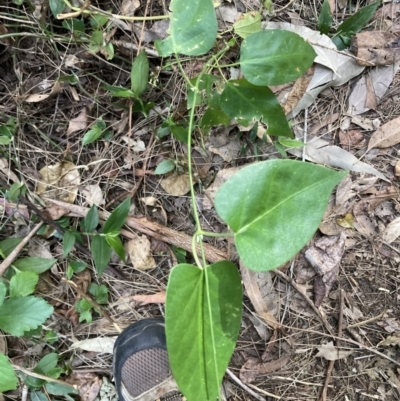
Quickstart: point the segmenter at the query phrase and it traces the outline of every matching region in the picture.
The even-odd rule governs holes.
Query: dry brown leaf
[[[70,203],[74,203],[78,191],[78,187],[80,184],[80,174],[74,163],[68,162],[61,162],[54,165],[46,166],[39,171],[39,174],[41,178],[37,185],[36,193],[46,198],[59,200]]]
[[[93,373],[89,372],[76,372],[68,376],[65,381],[69,384],[77,387],[80,396],[82,401],[94,401],[98,395],[100,391],[102,384],[102,380],[98,376]]]
[[[15,40],[11,37],[8,37],[4,38],[0,38],[0,43],[7,46],[12,46],[14,41]],[[8,33],[8,29],[2,24],[0,24],[0,37]]]
[[[400,322],[398,319],[394,318],[387,318],[387,319],[383,321],[377,322],[378,325],[382,327],[389,333],[393,333],[400,334]]]
[[[62,84],[58,81],[56,81],[49,94],[32,94],[28,96],[24,99],[25,102],[30,103],[35,103],[40,102],[47,99],[52,96],[58,93],[62,90]]]
[[[240,266],[243,283],[247,294],[256,312],[271,328],[276,329],[280,328],[280,324],[272,313],[277,313],[279,309],[278,310],[276,303],[268,296],[271,294],[264,293],[261,292],[260,284],[265,287],[265,278],[261,276],[270,274],[269,272],[261,273],[256,273],[246,268],[240,260]],[[273,296],[274,299],[278,300],[278,296]],[[272,285],[268,290],[272,291]]]
[[[388,122],[379,128],[371,137],[369,142],[367,151],[375,147],[382,148],[390,147],[395,145],[400,142],[400,117],[398,117]]]
[[[317,307],[320,306],[323,300],[329,293],[333,285],[337,280],[339,269],[339,265],[345,249],[345,241],[346,237],[343,231],[340,235],[330,236],[325,236],[318,240],[306,251],[305,256],[306,258],[318,274],[314,281],[315,300],[314,302]]]
[[[146,270],[153,269],[157,266],[155,261],[151,253],[151,244],[147,237],[145,235],[141,236],[138,236],[127,242],[125,246],[127,252],[134,268],[140,270]]]
[[[20,181],[19,179],[14,172],[10,169],[8,161],[4,158],[0,158],[0,172],[7,182],[10,180],[15,183],[19,183]]]
[[[83,187],[79,188],[82,195],[85,199],[86,204],[90,206],[94,205],[99,206],[104,204],[105,202],[102,191],[99,185],[97,184],[93,184],[95,185],[87,185]]]
[[[136,10],[136,9],[140,7],[140,1],[138,0],[123,0],[121,6],[121,14],[125,16],[133,16]]]
[[[234,167],[232,168],[224,169],[219,171],[216,176],[212,184],[205,191],[205,195],[203,201],[203,208],[206,210],[212,209],[213,205],[214,199],[220,187],[243,167]]]
[[[2,353],[7,355],[7,344],[5,334],[4,336],[1,332],[0,334],[0,353]]]
[[[376,110],[378,105],[378,100],[372,81],[370,74],[367,74],[366,77],[366,91],[367,89],[365,104],[366,107],[373,110]]]
[[[396,177],[400,177],[400,160],[396,162],[394,169],[394,173]]]
[[[188,174],[183,174],[181,175],[173,175],[162,179],[160,182],[161,187],[169,194],[175,196],[182,196],[187,194],[190,190],[190,185],[189,178]]]
[[[352,354],[355,351],[351,350],[342,350],[335,347],[332,341],[325,344],[318,348],[319,351],[316,357],[322,357],[330,361],[334,361],[345,358]]]
[[[344,147],[349,147],[349,146],[353,147],[359,145],[361,145],[358,147],[363,147],[364,143],[365,145],[365,140],[363,135],[360,130],[351,130],[344,132],[340,129],[339,134],[340,144]]]
[[[262,376],[270,373],[278,371],[285,367],[289,363],[291,356],[289,355],[285,355],[280,358],[269,362],[261,362],[255,358],[249,358],[246,362],[242,367],[240,371],[240,379],[245,383],[250,383],[254,381],[258,376]]]
[[[396,240],[400,235],[400,216],[389,223],[384,230],[381,235],[382,239],[387,243],[390,244]]]
[[[130,148],[133,152],[142,152],[146,150],[146,148],[145,143],[141,140],[135,140],[127,136],[120,137]]]
[[[73,133],[82,130],[86,129],[88,122],[87,110],[85,106],[78,116],[70,120],[67,131],[67,137],[68,137]]]
[[[376,235],[376,227],[373,221],[366,215],[357,215],[356,217],[355,215],[354,228],[361,234],[367,237],[372,237]]]
[[[397,36],[393,33],[382,31],[364,31],[355,35],[352,39],[350,50],[356,55],[358,64],[365,66],[381,66],[393,64],[400,59],[400,49]]]
[[[78,348],[82,350],[94,352],[105,353],[113,354],[113,348],[117,337],[113,336],[114,337],[100,337],[88,339],[80,341],[74,341],[70,348],[74,349]]]
[[[223,158],[224,161],[229,162],[233,161],[237,157],[239,153],[241,148],[241,144],[240,140],[236,137],[234,138],[230,138],[226,137],[226,142],[222,144],[218,144],[214,140],[215,145],[210,146],[208,150],[211,152],[216,154]],[[209,140],[215,139],[212,136]]]
[[[398,192],[397,187],[391,186],[377,192],[372,196],[363,199],[354,206],[353,211],[353,215],[358,216],[363,214],[367,214],[372,211],[378,206],[382,203],[398,196]]]
[[[395,335],[393,336],[389,336],[384,340],[380,342],[377,346],[377,347],[384,346],[400,346],[400,335]]]

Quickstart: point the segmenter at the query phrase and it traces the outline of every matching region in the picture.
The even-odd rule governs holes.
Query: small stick
[[[102,307],[94,300],[87,294],[80,289],[77,285],[77,284],[72,281],[62,278],[62,282],[63,281],[67,283],[75,289],[80,296],[84,298],[92,304],[108,322],[112,324],[120,334],[122,332],[122,330],[118,325]]]
[[[4,260],[0,265],[0,277],[2,276],[7,269],[13,262],[18,256],[24,247],[29,241],[36,233],[41,227],[43,224],[43,222],[39,222],[31,231],[17,246]]]
[[[276,275],[284,280],[292,286],[304,299],[317,315],[329,333],[334,337],[334,331],[331,325],[330,324],[322,314],[319,309],[315,306],[311,299],[302,291],[295,281],[282,272],[278,269],[271,271]]]
[[[336,347],[340,347],[340,339],[342,335],[343,323],[343,318],[344,296],[344,291],[342,290],[341,289],[340,294],[339,312],[338,331],[338,337],[336,341]],[[326,401],[327,399],[327,393],[328,387],[333,369],[335,361],[334,360],[330,361],[328,366],[323,388],[321,394],[320,401]]]
[[[227,368],[226,372],[230,377],[233,381],[235,381],[238,385],[255,398],[259,401],[265,401],[265,398],[260,396],[247,386],[238,378],[228,369]]]

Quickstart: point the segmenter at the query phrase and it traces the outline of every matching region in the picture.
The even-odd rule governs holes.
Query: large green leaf
[[[12,366],[8,359],[4,354],[0,353],[0,393],[2,393],[9,390],[12,390],[16,389],[17,385],[17,379]]]
[[[42,299],[30,296],[28,297],[17,297],[6,300],[0,308],[0,329],[1,329],[15,336],[22,336],[26,330],[27,331],[34,329],[43,323],[49,318],[53,311],[53,307]]]
[[[247,267],[256,271],[264,271],[273,269],[278,267],[294,256],[310,240],[317,229],[327,205],[332,189],[347,173],[339,172],[312,164],[289,160],[272,160],[251,165],[241,170],[221,187],[215,198],[215,206],[218,213],[234,232],[236,245],[240,256]]]
[[[201,269],[189,264],[182,264],[172,268],[167,289],[166,312],[166,327],[167,345],[172,371],[180,389],[188,400],[197,401],[216,400],[224,373],[234,350],[239,331],[241,319],[241,301],[242,297],[241,280],[236,266],[226,260]]]
[[[330,31],[333,22],[333,18],[330,6],[329,0],[324,0],[320,13],[318,20],[318,28],[321,33],[326,34]]]
[[[305,73],[314,61],[316,54],[311,45],[298,35],[292,32],[283,30],[273,29],[269,30],[257,32],[249,36],[243,41],[240,52],[240,64],[244,77],[250,82],[255,85],[262,85],[266,86],[283,84],[295,80]]]
[[[244,125],[248,125],[252,121],[262,119],[268,126],[268,134],[272,136],[287,136],[291,137],[292,135],[289,125],[282,108],[273,92],[267,86],[257,86],[250,83],[244,79],[228,81],[220,98],[220,103],[223,110],[231,119],[235,119]]]
[[[339,50],[343,50],[349,46],[351,37],[363,29],[373,16],[376,10],[380,3],[380,0],[362,8],[358,11],[351,17],[345,20],[337,29],[337,35],[332,40],[335,44]]]
[[[21,271],[30,271],[39,274],[43,273],[56,263],[58,259],[51,259],[36,257],[28,257],[15,260],[12,265],[16,268]]]
[[[140,97],[144,93],[147,88],[149,75],[149,62],[146,53],[144,49],[142,49],[138,56],[137,56],[132,64],[131,75],[131,88],[137,97]]]
[[[172,54],[182,54],[190,56],[197,56],[207,53],[212,47],[217,36],[217,23],[216,16],[213,4],[211,0],[172,0],[170,6],[171,11],[170,24],[170,36],[166,39],[162,41],[156,41],[155,45],[158,52],[162,57],[166,57]]]

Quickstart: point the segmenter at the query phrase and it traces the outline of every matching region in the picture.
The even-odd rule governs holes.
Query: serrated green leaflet
[[[275,136],[292,136],[289,126],[282,108],[279,103],[276,97],[268,87],[264,86],[257,86],[250,83],[244,79],[228,81],[220,98],[220,103],[223,110],[231,119],[235,119],[244,125],[249,125],[252,121],[262,119],[268,126],[268,135]]]
[[[297,254],[306,243],[310,240],[317,229],[324,213],[332,190],[347,173],[339,173],[332,170],[311,164],[289,160],[274,160],[251,165],[241,170],[221,187],[215,198],[215,206],[218,213],[235,233],[235,242],[240,256],[247,267],[256,271],[267,271],[278,267]]]
[[[162,57],[166,57],[176,53],[191,56],[197,56],[207,53],[212,47],[217,36],[217,23],[216,16],[213,4],[211,0],[193,0],[189,2],[186,0],[172,0],[170,6],[171,11],[170,24],[170,36],[166,39],[162,41],[156,41],[155,45],[158,52]]]
[[[241,301],[242,297],[241,282],[237,267],[230,262],[222,261],[202,269],[188,264],[182,264],[173,268],[168,282],[166,308],[166,326],[167,344],[172,371],[180,389],[188,400],[193,401],[216,400],[219,395],[219,391],[222,379],[234,349],[239,331],[241,319]]]
[[[33,272],[27,271],[25,272],[21,272],[12,277],[10,281],[10,295],[13,299],[18,296],[26,296],[32,294],[34,291],[39,278],[38,274]]]
[[[46,355],[39,361],[34,370],[34,372],[45,375],[47,375],[49,371],[53,369],[57,366],[58,360],[58,355],[55,353],[51,353]]]
[[[315,52],[311,45],[298,35],[292,32],[281,30],[272,29],[255,33],[247,37],[243,42],[240,52],[240,64],[244,77],[251,83],[255,85],[278,85],[290,82],[295,80],[305,73],[312,64],[316,56]]]
[[[0,329],[1,329],[15,336],[22,336],[25,332],[33,329],[44,323],[47,318],[49,318],[53,311],[53,307],[48,304],[47,302],[42,299],[30,296],[28,297],[17,297],[6,300],[0,308]]]
[[[157,167],[154,172],[154,174],[159,175],[165,174],[175,169],[176,165],[174,161],[169,159],[164,159]]]
[[[2,393],[9,390],[13,390],[16,389],[17,385],[18,382],[12,366],[10,362],[6,356],[4,354],[0,353],[0,393]]]

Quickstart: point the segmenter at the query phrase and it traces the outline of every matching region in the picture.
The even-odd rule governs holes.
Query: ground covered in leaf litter
[[[155,56],[153,41],[166,35],[166,22],[113,26],[107,34],[115,49],[115,58],[108,62],[104,48],[95,55],[69,37],[48,11],[44,2],[34,1],[34,10],[24,5],[18,8],[10,1],[1,5],[0,33],[31,32],[33,36],[5,37],[0,43],[0,124],[5,124],[11,117],[18,124],[13,147],[1,147],[1,185],[4,191],[14,182],[23,181],[29,189],[28,198],[45,212],[44,218],[56,220],[67,213],[74,228],[93,202],[109,212],[127,196],[133,196],[132,223],[124,232],[124,242],[132,260],[124,265],[116,257],[99,280],[91,267],[71,278],[77,288],[64,282],[67,260],[62,258],[61,240],[50,231],[47,238],[36,236],[25,251],[30,255],[58,258],[58,264],[42,275],[36,293],[52,303],[56,311],[45,325],[57,333],[58,341],[51,344],[36,339],[0,337],[2,349],[16,365],[32,369],[40,358],[53,350],[62,355],[62,365],[67,368],[62,380],[78,385],[83,400],[115,399],[110,380],[112,355],[107,351],[118,332],[113,322],[122,328],[139,319],[163,315],[164,293],[170,268],[183,258],[190,262],[190,254],[176,249],[187,248],[188,237],[195,229],[189,206],[186,146],[170,136],[159,139],[160,124],[171,115],[175,122],[186,118],[185,86],[177,68],[162,69],[161,59],[151,58],[151,81],[144,99],[156,103],[150,124],[137,113],[130,114],[129,104],[111,98],[103,83],[129,87],[130,62],[140,44]],[[225,385],[229,401],[255,399],[239,382],[244,383],[263,400],[400,400],[399,346],[400,342],[399,273],[400,246],[399,163],[400,124],[398,64],[367,68],[356,63],[355,58],[336,53],[328,39],[315,33],[319,4],[296,2],[274,4],[276,12],[268,26],[289,29],[308,36],[310,42],[319,44],[319,63],[294,84],[273,88],[291,120],[296,137],[308,143],[305,150],[289,150],[290,156],[352,171],[336,190],[316,237],[295,259],[276,272],[259,274],[240,268],[246,293],[240,338],[229,369],[239,380],[227,375]],[[240,167],[254,161],[282,157],[271,142],[252,137],[234,123],[227,128],[213,129],[209,137],[196,133],[194,155],[198,200],[204,230],[220,232],[227,230],[213,210],[212,199],[222,182]],[[33,228],[35,212],[29,205],[14,205],[3,202],[1,239],[25,235]],[[91,323],[80,322],[74,307],[91,282],[107,285],[109,296],[102,317],[95,313]],[[97,2],[96,7],[122,14],[155,15],[166,13],[167,5],[161,1],[141,4],[135,0],[118,3]],[[385,3],[365,30],[373,40],[376,31],[398,32],[399,4]],[[224,3],[217,9],[222,33],[245,12],[259,9],[258,1]],[[83,148],[81,137],[102,118],[110,136]],[[232,243],[220,239],[209,242],[211,257],[217,260],[225,254],[238,263]],[[176,161],[176,171],[161,177],[154,174],[155,167],[167,159]],[[184,63],[186,73],[192,77],[202,69],[201,59]],[[339,24],[346,14],[346,6],[338,2],[334,21]],[[74,249],[73,257],[93,265],[86,254]],[[79,78],[78,82],[56,81],[59,77],[73,74]],[[6,399],[21,399],[21,389],[2,396]],[[89,339],[99,339],[100,345],[75,343]],[[233,48],[228,63],[239,57]],[[43,38],[45,31],[53,35],[53,42]],[[260,124],[257,132],[262,139],[265,128]],[[364,46],[362,36],[354,53]],[[42,200],[50,196],[59,203]]]

